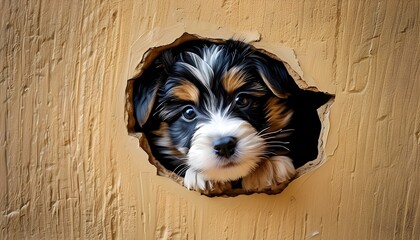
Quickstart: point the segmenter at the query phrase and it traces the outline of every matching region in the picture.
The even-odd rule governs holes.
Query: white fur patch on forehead
[[[205,47],[202,51],[203,59],[212,69],[216,66],[215,65],[220,57],[223,57],[224,52],[222,47],[215,45],[213,45],[209,47]]]
[[[191,64],[184,62],[178,62],[183,66],[198,80],[205,86],[210,89],[210,84],[213,79],[214,75],[214,68],[220,57],[223,56],[223,50],[220,46],[212,45],[213,46],[202,48],[201,53],[202,57],[195,53],[191,52],[184,53],[190,58],[192,62]],[[181,60],[185,60],[182,57]]]

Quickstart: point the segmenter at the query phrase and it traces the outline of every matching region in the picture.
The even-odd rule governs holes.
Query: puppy
[[[293,142],[299,142],[294,135],[299,124],[293,121],[296,110],[304,91],[297,86],[282,62],[269,57],[248,44],[234,40],[218,43],[202,40],[194,40],[165,51],[159,55],[134,83],[133,99],[135,116],[138,129],[143,132],[149,143],[154,156],[164,167],[184,178],[183,185],[189,189],[204,191],[211,190],[215,184],[239,184],[246,191],[259,192],[269,189],[273,189],[291,180],[295,174],[295,167],[291,159]],[[301,120],[308,117],[298,113]],[[311,140],[316,143],[319,136]],[[318,104],[310,109],[317,109]]]

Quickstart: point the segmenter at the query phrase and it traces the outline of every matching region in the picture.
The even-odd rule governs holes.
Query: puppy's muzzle
[[[238,141],[237,138],[230,136],[226,136],[217,139],[213,141],[213,147],[214,151],[218,156],[222,157],[229,158],[233,155],[234,155],[236,147]]]

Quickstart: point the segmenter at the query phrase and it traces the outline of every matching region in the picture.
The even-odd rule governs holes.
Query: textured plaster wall
[[[19,1],[3,0],[0,4],[0,239],[157,239],[420,239],[420,18],[420,3],[416,1],[346,1],[342,0],[296,1],[129,1]],[[337,96],[329,114],[330,125],[325,144],[325,164],[293,181],[280,195],[257,194],[232,198],[210,198],[188,191],[169,179],[156,176],[156,169],[148,163],[147,156],[138,146],[138,140],[128,135],[124,110],[126,81],[136,73],[136,65],[147,48],[169,42],[186,30],[208,37],[238,36],[255,39],[275,50],[277,45],[294,49],[306,82]],[[138,40],[144,38],[145,46]]]

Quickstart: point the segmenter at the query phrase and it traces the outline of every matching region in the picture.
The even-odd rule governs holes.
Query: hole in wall
[[[240,41],[219,39],[210,39],[186,33],[170,44],[149,49],[144,55],[138,66],[138,74],[128,81],[126,92],[126,117],[129,134],[139,139],[140,147],[148,153],[150,163],[156,166],[158,175],[168,177],[189,189],[210,196],[220,195],[233,196],[240,194],[264,193],[273,194],[281,192],[293,179],[315,168],[321,163],[324,144],[322,140],[323,121],[327,121],[326,115],[333,100],[332,94],[323,93],[314,87],[309,88],[297,73],[286,63],[273,54]]]

